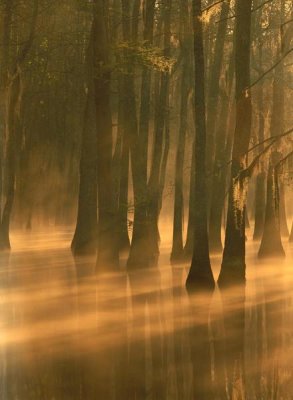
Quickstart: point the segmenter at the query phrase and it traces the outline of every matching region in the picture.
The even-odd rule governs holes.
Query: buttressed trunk
[[[245,167],[246,159],[246,153],[248,149],[251,133],[251,92],[249,88],[250,84],[250,60],[251,12],[252,0],[236,0],[236,13],[239,17],[236,20],[235,33],[235,68],[236,88],[235,92],[236,108],[236,125],[234,133],[234,140],[232,153],[231,178],[228,205],[228,210],[225,241],[223,257],[219,281],[220,286],[228,283],[241,282],[245,281],[245,198],[239,203],[243,203],[240,210],[237,199],[238,183],[235,179]]]
[[[164,141],[164,133],[166,133],[167,127],[167,123],[166,122],[168,113],[167,111],[168,105],[169,83],[170,79],[168,70],[161,73],[160,82],[160,87],[159,96],[155,113],[154,132],[154,140],[152,161],[149,181],[148,182],[148,219],[150,232],[149,236],[150,252],[150,262],[156,265],[159,253],[159,238],[158,221],[160,210],[160,202],[161,188],[160,184],[161,180],[161,174],[163,166],[163,149],[167,144],[166,140]],[[171,23],[171,14],[172,0],[166,0],[163,13],[164,21],[164,55],[166,58],[170,57]]]
[[[192,151],[191,170],[190,176],[189,193],[189,203],[188,222],[186,242],[184,248],[184,258],[189,260],[192,258],[194,239],[194,213],[195,211],[193,206],[194,202],[195,182],[195,151],[194,146],[191,147],[193,147]]]
[[[192,261],[186,284],[188,290],[192,290],[196,288],[214,288],[214,281],[209,256],[209,250],[207,226],[207,202],[206,179],[206,137],[205,92],[204,84],[205,80],[204,61],[203,36],[201,0],[193,0],[193,25],[194,35],[195,83],[195,144],[195,197],[193,206],[194,208],[194,244]]]
[[[293,241],[293,221],[292,223],[291,230],[289,240],[292,244]]]
[[[87,81],[88,90],[85,107],[85,111],[83,125],[82,144],[80,164],[80,173],[79,192],[78,207],[77,222],[74,236],[72,241],[71,248],[74,255],[95,254],[97,249],[97,234],[98,230],[97,221],[97,133],[95,121],[94,91],[93,84],[93,43],[91,39],[89,46],[88,57]]]
[[[175,183],[174,206],[173,231],[173,242],[171,256],[171,262],[175,262],[182,261],[183,255],[183,210],[184,206],[183,189],[183,171],[185,152],[186,130],[187,132],[188,104],[189,83],[190,75],[190,68],[189,43],[187,34],[188,18],[188,8],[186,2],[183,0],[181,3],[181,10],[182,26],[181,41],[183,61],[181,80],[180,123],[177,148],[175,172]]]
[[[144,143],[147,143],[147,138],[148,134],[147,129],[147,116],[145,113],[140,120],[140,131],[141,135],[138,134],[138,123],[136,107],[135,90],[133,76],[135,71],[134,66],[131,62],[131,53],[125,50],[125,55],[128,58],[127,71],[123,78],[124,125],[125,135],[128,135],[133,186],[134,196],[134,211],[133,232],[127,264],[128,269],[148,266],[148,232],[146,219],[147,209],[146,205],[147,189],[146,177],[147,171],[147,158],[144,154]],[[126,0],[121,0],[122,10],[122,28],[124,41],[128,42],[137,40],[137,21],[138,17],[137,4],[137,0],[133,3]],[[143,84],[146,91],[143,95],[147,96],[147,90],[148,82],[146,82],[150,77],[147,75],[143,77]]]
[[[280,227],[279,207],[280,203],[278,172],[274,167],[281,157],[281,153],[277,151],[274,151],[271,156],[269,168],[267,176],[267,192],[264,227],[260,248],[258,254],[258,258],[280,257],[284,257],[285,253],[282,245]]]
[[[2,139],[2,143],[4,150],[1,155],[1,192],[2,196],[0,203],[0,249],[6,250],[10,250],[9,228],[15,193],[16,167],[16,161],[20,145],[21,109],[23,93],[22,74],[22,68],[33,42],[35,33],[38,14],[38,0],[35,0],[32,11],[32,18],[28,37],[23,46],[19,46],[16,54],[14,54],[14,62],[9,69],[9,62],[11,31],[10,24],[12,20],[12,2],[6,0],[4,5],[3,28],[3,52],[1,55],[5,57],[4,61],[1,66],[1,93],[3,96],[4,107],[1,111],[3,112],[4,128],[5,133]]]
[[[20,73],[18,73],[15,79],[11,81],[8,87],[5,123],[5,153],[3,176],[4,176],[3,185],[3,210],[1,210],[0,239],[0,249],[7,250],[11,248],[9,235],[10,219],[14,201],[15,189],[15,175],[16,165],[17,143],[17,135],[19,134],[20,124],[20,108],[22,93]]]
[[[209,220],[209,237],[210,251],[215,252],[222,251],[221,230],[222,232],[222,218],[225,200],[227,176],[227,158],[230,159],[231,147],[230,149],[231,131],[231,127],[234,121],[234,112],[231,99],[233,91],[234,63],[232,55],[231,54],[227,84],[228,97],[222,99],[222,103],[218,125],[215,134],[215,157],[213,169],[212,184],[212,193]]]
[[[99,270],[106,268],[114,268],[118,265],[117,220],[117,212],[114,205],[113,180],[112,173],[112,124],[110,102],[110,82],[109,47],[105,23],[103,3],[101,0],[95,0],[95,11],[93,25],[94,70],[94,89],[96,112],[97,144],[98,164],[98,214],[99,218],[98,225],[98,245],[97,268]]]
[[[265,179],[264,162],[260,160],[260,170],[257,175],[256,179],[255,198],[255,221],[253,239],[257,240],[261,238],[263,232],[264,222],[265,196]],[[258,141],[259,143],[263,142],[264,138],[264,127],[263,104],[263,88],[262,83],[259,88],[258,99]],[[260,146],[260,151],[263,151],[264,145]]]

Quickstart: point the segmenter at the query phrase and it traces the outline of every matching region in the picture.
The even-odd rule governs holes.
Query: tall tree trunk
[[[266,175],[264,171],[262,171],[257,174],[256,181],[255,186],[256,184],[255,191],[255,222],[254,227],[253,240],[259,240],[262,236],[264,224],[265,206],[265,177]]]
[[[147,213],[147,175],[148,153],[148,144],[150,116],[151,82],[151,72],[147,67],[143,67],[140,96],[141,96],[140,111],[140,115],[138,127],[138,132],[132,141],[131,152],[134,189],[134,203],[135,208],[134,215],[133,233],[128,263],[128,267],[134,267],[138,265],[147,266],[149,263],[149,247]],[[144,17],[145,15],[143,36],[146,47],[152,45],[153,41],[154,20],[155,8],[155,0],[149,0],[145,2]],[[127,39],[127,21],[125,21],[125,36]],[[132,124],[135,125],[137,131],[137,121]],[[135,106],[134,96],[132,102]]]
[[[231,132],[234,121],[234,108],[230,99],[232,95],[234,71],[234,62],[233,57],[231,57],[228,74],[227,89],[227,98],[223,99],[217,128],[215,134],[215,138],[216,142],[215,147],[215,156],[212,180],[212,189],[211,204],[209,218],[209,239],[210,251],[217,252],[222,251],[222,242],[221,238],[222,224],[222,218],[224,206],[226,190],[227,174],[228,170],[227,163],[230,159],[230,150]]]
[[[280,183],[280,223],[281,235],[287,237],[288,239],[289,235],[289,231],[287,223],[286,201],[286,186],[281,180]]]
[[[217,138],[215,159],[214,166],[211,205],[209,219],[209,234],[210,252],[222,252],[222,247],[221,233],[222,231],[222,219],[225,199],[226,191],[227,174],[228,170],[227,165],[229,150],[229,146],[226,145],[229,143],[232,115],[231,117],[232,110],[229,106],[229,102],[226,100],[222,106],[223,109],[221,113],[222,120],[219,124],[218,129],[216,134]],[[227,134],[224,133],[228,130]]]
[[[117,133],[115,149],[113,157],[113,169],[115,190],[115,196],[116,206],[118,210],[119,218],[119,232],[118,245],[121,252],[127,251],[130,246],[130,242],[128,232],[128,196],[129,174],[129,137],[124,120],[126,114],[124,96],[124,76],[123,72],[118,72],[118,102]],[[116,0],[113,4],[114,10],[112,21],[113,26],[112,30],[112,42],[118,41],[118,28],[121,22],[120,17],[121,13],[120,0]],[[117,64],[121,63],[121,57],[117,54]]]
[[[105,24],[103,0],[95,0],[95,5],[93,25],[93,43],[94,65],[94,90],[96,113],[97,143],[97,152],[98,160],[97,164],[98,174],[98,214],[99,218],[98,225],[98,244],[97,267],[98,270],[117,267],[119,259],[118,254],[118,248],[117,211],[115,207],[113,188],[112,163],[112,123],[110,101],[110,85],[111,79],[109,61],[109,48],[106,28]]]
[[[142,174],[143,182],[146,188],[147,182],[147,168],[148,146],[150,116],[151,90],[151,72],[149,68],[143,67],[142,75],[141,88],[140,118],[139,121],[139,138],[140,154],[142,157]],[[145,46],[151,46],[153,42],[154,25],[155,5],[155,0],[149,0],[145,2],[145,7],[144,14],[145,12],[144,28],[143,37],[145,42]]]
[[[124,124],[125,131],[129,138],[130,154],[132,176],[134,196],[134,212],[133,231],[129,254],[126,266],[130,269],[140,267],[145,267],[149,265],[148,242],[147,207],[147,189],[146,184],[147,158],[144,154],[143,142],[147,141],[143,133],[139,137],[138,132],[138,125],[136,107],[135,91],[133,78],[134,70],[131,60],[131,55],[126,48],[125,55],[128,59],[127,70],[123,80]],[[123,37],[124,41],[128,42],[135,39],[134,34],[137,30],[136,27],[137,21],[133,20],[132,28],[130,23],[133,13],[137,17],[137,0],[133,6],[133,12],[131,12],[131,3],[127,0],[121,0],[122,8],[122,23]]]
[[[262,236],[264,224],[265,196],[265,178],[264,163],[261,159],[259,171],[256,178],[255,197],[255,220],[253,238],[255,240],[259,240]],[[258,99],[258,134],[257,138],[259,143],[263,142],[264,138],[264,132],[263,99],[263,89],[261,84],[259,88]],[[264,146],[260,146],[259,152],[263,150]]]
[[[82,146],[81,150],[80,169],[79,195],[78,202],[78,210],[76,227],[71,246],[72,251],[74,255],[92,254],[96,253],[97,247],[97,235],[98,231],[97,216],[97,133],[95,121],[94,93],[93,82],[93,43],[91,38],[89,46],[88,61],[88,72],[87,93],[83,126]]]
[[[12,8],[12,2],[9,0],[5,0],[7,1],[3,2],[1,13],[2,19],[1,24],[2,28],[1,35],[1,45],[0,86],[0,117],[2,126],[0,132],[0,213],[2,213],[3,193],[4,186],[3,177],[4,167],[4,163],[5,133],[5,129],[6,107],[5,100],[6,96],[8,79],[9,63],[10,37],[11,28]]]
[[[195,215],[194,217],[195,210],[193,206],[194,202],[195,192],[195,147],[193,144],[192,149],[191,171],[190,173],[189,196],[189,209],[188,218],[187,235],[186,242],[184,248],[184,258],[190,260],[192,257],[194,241],[194,227]]]
[[[293,222],[292,222],[290,235],[289,240],[291,244],[293,241]]]
[[[17,144],[17,135],[19,134],[20,126],[20,108],[22,92],[21,83],[21,76],[18,74],[10,83],[7,89],[7,103],[5,127],[5,152],[4,169],[3,194],[4,196],[3,209],[1,213],[0,236],[0,250],[9,250],[11,246],[10,245],[9,231],[11,214],[13,206],[15,191]]]
[[[246,155],[249,145],[251,133],[251,92],[249,88],[250,82],[250,58],[251,12],[252,0],[236,0],[236,17],[235,38],[235,66],[236,88],[235,92],[236,102],[236,125],[234,135],[234,140],[232,154],[231,177],[228,206],[228,210],[225,243],[222,264],[219,279],[219,284],[224,285],[233,282],[245,282],[245,199],[243,199],[243,209],[237,203],[237,198],[235,195],[238,190],[238,184],[235,179],[245,167]]]
[[[280,197],[279,192],[278,171],[274,167],[282,156],[278,151],[274,151],[271,156],[267,179],[267,192],[264,227],[260,248],[258,254],[258,258],[284,257],[285,253],[282,245],[280,229],[279,206]]]
[[[230,1],[223,1],[219,20],[222,21],[218,23],[214,53],[211,58],[210,82],[208,83],[207,104],[207,176],[208,200],[210,204],[211,193],[214,186],[212,184],[212,174],[214,162],[214,157],[216,149],[215,144],[217,139],[215,138],[217,121],[219,122],[219,118],[215,117],[219,114],[220,87],[221,75],[224,53],[225,40],[228,22],[228,18],[230,7]]]
[[[259,253],[259,257],[266,257],[270,255],[277,255],[284,256],[284,252],[281,241],[281,234],[287,235],[289,234],[287,226],[285,207],[284,189],[282,183],[279,183],[279,178],[277,173],[274,169],[275,164],[282,158],[280,147],[277,143],[274,149],[271,157],[267,181],[267,195],[265,220],[263,234]],[[280,134],[284,131],[284,96],[283,81],[281,78],[281,84],[279,76],[283,77],[283,66],[281,62],[274,71],[273,90],[273,100],[270,127],[271,138]],[[284,4],[281,0],[280,15],[284,12],[283,6]],[[282,53],[282,42],[277,54]],[[275,196],[275,204],[272,203]],[[282,41],[282,37],[280,34],[280,40]]]
[[[174,205],[173,228],[173,236],[171,258],[171,262],[181,261],[183,257],[183,215],[184,209],[183,186],[183,172],[185,149],[186,133],[187,129],[188,107],[189,81],[190,78],[189,73],[190,69],[189,48],[189,42],[187,38],[188,16],[188,10],[187,3],[183,0],[181,3],[181,19],[182,23],[181,44],[181,49],[183,61],[181,76],[181,93],[180,116],[180,123],[177,148],[175,170],[175,184]]]
[[[271,126],[270,128],[271,132],[271,136],[275,136],[281,134],[284,130],[284,90],[282,86],[283,84],[283,79],[279,79],[279,75],[283,76],[283,70],[282,66],[279,66],[275,73],[273,85],[273,100],[271,120]],[[287,223],[285,204],[285,189],[284,184],[280,181],[280,201],[279,205],[280,209],[280,224],[281,234],[288,237],[289,233]]]
[[[214,280],[209,257],[209,248],[207,226],[207,199],[206,176],[206,130],[205,95],[204,82],[205,82],[204,59],[202,17],[201,4],[201,0],[193,0],[193,20],[194,42],[195,82],[195,144],[195,197],[193,206],[195,210],[194,215],[195,216],[194,223],[194,244],[192,261],[190,270],[187,279],[186,285],[189,290],[196,288],[209,288],[214,287]]]
[[[119,194],[119,247],[120,251],[124,251],[129,249],[130,243],[128,233],[128,193],[129,171],[129,141],[128,134],[125,130],[125,125],[124,121],[123,121],[122,136],[122,147],[120,163],[120,171]],[[123,120],[126,118],[125,111],[124,113]]]
[[[161,72],[159,99],[158,98],[157,107],[155,114],[153,154],[149,181],[148,182],[148,213],[149,227],[150,259],[151,263],[156,264],[159,253],[159,240],[158,221],[160,209],[160,180],[162,168],[162,162],[164,139],[164,133],[166,129],[166,124],[169,89],[169,72]],[[166,58],[170,57],[171,23],[171,12],[172,0],[165,0],[163,4],[164,26],[164,55]]]
[[[4,148],[2,164],[2,189],[3,195],[0,219],[0,249],[9,250],[10,246],[9,231],[11,214],[12,212],[15,192],[16,170],[16,161],[19,150],[20,140],[19,142],[21,121],[21,109],[23,92],[22,75],[22,68],[24,63],[33,43],[37,23],[39,0],[35,0],[32,12],[32,18],[28,37],[25,43],[17,52],[13,66],[9,69],[9,62],[5,61],[8,70],[4,71],[2,78],[4,86],[6,86],[4,100],[5,105],[4,124]],[[5,5],[5,23],[11,22],[11,8],[7,2]],[[10,41],[10,27],[4,27],[4,39],[9,47]],[[5,49],[6,55],[9,56],[9,49]]]
[[[278,76],[278,81],[279,83],[277,89],[280,93],[278,97],[279,101],[279,109],[278,113],[279,123],[280,130],[277,134],[284,132],[285,120],[285,83],[284,68],[284,64],[282,61],[277,68]],[[280,181],[280,225],[281,235],[288,237],[289,235],[289,231],[287,223],[286,203],[285,199],[286,191],[286,187],[282,181]],[[281,0],[280,5],[280,23],[283,24],[285,19],[285,0]],[[280,57],[284,56],[283,55],[286,44],[283,37],[282,28],[280,28],[280,40],[281,44],[280,49]]]

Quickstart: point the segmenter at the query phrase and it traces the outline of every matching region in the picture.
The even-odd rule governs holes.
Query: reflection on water
[[[43,232],[29,236],[13,235],[14,251],[9,255],[1,254],[0,264],[0,400],[119,399],[250,399],[293,399],[292,285],[293,281],[292,248],[287,247],[287,261],[258,262],[255,257],[257,250],[254,244],[248,242],[247,279],[246,287],[235,287],[221,293],[217,289],[212,293],[199,294],[188,297],[183,285],[187,272],[187,265],[175,268],[169,265],[167,251],[163,253],[159,269],[137,271],[127,275],[123,268],[116,274],[94,275],[94,259],[73,260],[68,248],[71,235],[66,232],[53,233]],[[215,276],[219,273],[220,255],[212,260]]]

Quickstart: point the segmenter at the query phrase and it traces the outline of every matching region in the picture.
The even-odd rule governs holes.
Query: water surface
[[[159,268],[140,270],[128,275],[123,267],[114,274],[94,275],[94,258],[74,260],[69,249],[72,231],[61,230],[31,233],[15,232],[12,236],[13,250],[10,255],[1,253],[0,308],[0,399],[6,400],[125,399],[199,399],[293,399],[293,339],[292,335],[293,309],[292,297],[293,277],[292,248],[285,240],[286,261],[273,260],[259,262],[256,257],[258,244],[248,240],[247,245],[247,286],[235,287],[223,293],[217,289],[212,293],[187,296],[184,285],[189,264],[170,267],[169,261],[170,242],[163,242]],[[212,256],[214,276],[218,276],[221,256]]]

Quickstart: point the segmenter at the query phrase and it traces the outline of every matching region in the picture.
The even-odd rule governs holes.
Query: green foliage
[[[127,67],[134,64],[156,70],[162,72],[171,72],[176,60],[173,58],[168,58],[163,55],[162,49],[148,45],[146,41],[138,42],[138,43],[122,41],[116,44],[114,48],[114,53],[117,57],[118,63],[118,67],[121,72],[127,72]]]

